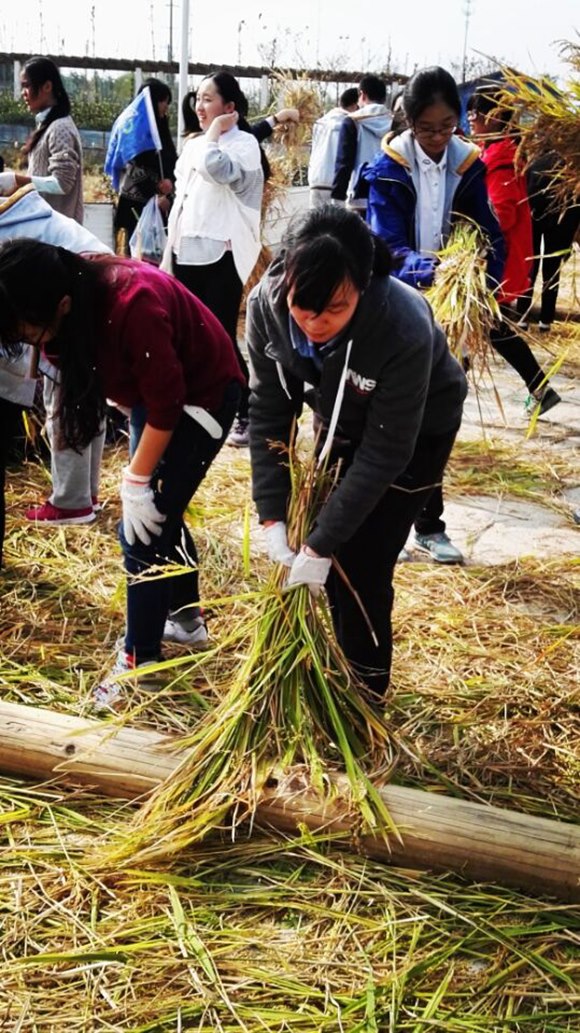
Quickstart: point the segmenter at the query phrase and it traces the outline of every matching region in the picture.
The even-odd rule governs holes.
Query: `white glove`
[[[127,467],[123,471],[121,488],[122,514],[124,535],[129,545],[134,545],[136,538],[148,546],[151,542],[150,533],[156,536],[160,536],[162,529],[161,525],[166,519],[166,515],[160,513],[154,503],[154,494],[150,484],[150,476],[132,474]]]
[[[327,579],[332,563],[331,558],[310,556],[305,552],[303,547],[294,560],[291,567],[286,584],[289,587],[303,584],[307,585],[312,595],[317,596]]]
[[[11,171],[0,172],[0,196],[9,196],[17,189],[16,178],[15,174]]]
[[[290,548],[288,544],[286,525],[283,521],[277,521],[268,526],[264,527],[264,534],[266,542],[266,547],[269,558],[272,562],[279,563],[291,567],[297,555]]]

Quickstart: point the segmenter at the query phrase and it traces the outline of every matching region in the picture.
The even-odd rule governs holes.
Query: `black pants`
[[[3,548],[5,533],[5,486],[6,470],[10,455],[11,449],[17,434],[22,412],[21,407],[4,398],[0,398],[0,567],[2,564]]]
[[[504,306],[500,306],[502,318],[497,325],[490,331],[490,339],[492,346],[512,367],[520,376],[530,392],[536,389],[546,376],[535,358],[527,342],[514,330],[509,326],[506,320],[510,319],[513,323],[515,312]]]
[[[361,600],[377,639],[375,643],[359,606],[350,589],[332,568],[327,583],[327,587],[336,635],[353,670],[378,697],[384,695],[389,683],[392,653],[391,614],[394,596],[392,581],[395,564],[413,523],[436,483],[440,482],[457,433],[457,428],[442,435],[419,437],[413,456],[406,470],[387,491],[353,536],[336,551],[336,557]]]
[[[237,272],[231,251],[226,251],[219,261],[206,266],[181,265],[174,261],[174,272],[177,279],[202,301],[219,320],[231,339],[247,385],[243,388],[237,416],[245,421],[248,417],[249,390],[247,384],[249,377],[248,367],[237,342],[237,325],[243,289],[243,285]]]
[[[569,256],[573,239],[580,223],[580,207],[576,206],[566,210],[560,219],[559,212],[548,210],[532,218],[533,240],[533,252],[534,256],[530,289],[518,303],[518,312],[524,316],[532,306],[534,285],[541,267],[542,280],[540,321],[549,326],[555,318],[560,276],[561,265]],[[541,254],[543,242],[543,255]]]
[[[502,318],[490,334],[490,340],[493,348],[515,369],[531,392],[545,379],[545,374],[535,358],[526,341],[511,328],[506,321],[508,317],[513,323],[514,313],[506,307],[501,306]],[[446,525],[442,517],[444,509],[443,489],[440,484],[433,491],[414,523],[416,534],[433,534],[445,531]]]

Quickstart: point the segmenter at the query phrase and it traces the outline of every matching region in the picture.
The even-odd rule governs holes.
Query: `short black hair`
[[[374,236],[359,215],[341,206],[327,204],[311,210],[293,223],[283,243],[286,289],[293,289],[293,301],[301,308],[319,313],[325,309],[336,291],[344,281],[350,282],[361,292],[365,290],[373,274],[387,275],[391,268],[391,258],[386,244]]]
[[[473,112],[484,117],[490,114],[504,125],[508,124],[514,116],[514,108],[506,105],[504,92],[501,86],[486,84],[481,84],[469,98],[466,106],[467,112]]]
[[[385,103],[386,99],[386,84],[382,79],[374,75],[370,74],[365,76],[359,81],[358,90],[366,95],[370,101],[377,103]]]
[[[358,104],[359,91],[357,87],[350,87],[343,91],[340,97],[340,105],[342,108],[347,109]]]
[[[438,102],[442,101],[450,107],[459,118],[461,114],[461,102],[456,81],[451,74],[440,66],[430,66],[415,73],[404,87],[403,96],[403,105],[406,117],[410,124],[414,123],[421,115],[425,109]]]

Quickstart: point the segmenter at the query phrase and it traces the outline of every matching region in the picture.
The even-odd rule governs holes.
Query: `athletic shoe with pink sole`
[[[49,500],[39,506],[28,508],[24,514],[27,520],[48,525],[66,525],[83,524],[91,522],[95,520],[95,513],[93,505],[85,508],[73,509],[62,508],[54,506]]]

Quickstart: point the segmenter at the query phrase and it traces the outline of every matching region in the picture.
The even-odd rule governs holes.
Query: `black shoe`
[[[560,402],[561,398],[557,392],[549,386],[545,386],[539,393],[534,392],[529,395],[525,405],[526,409],[530,416],[543,415]]]

